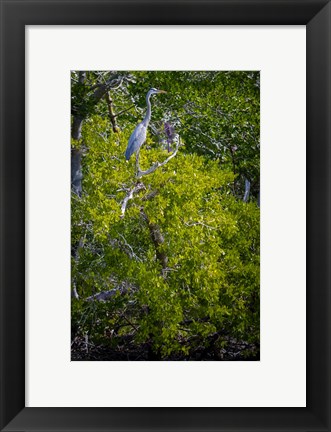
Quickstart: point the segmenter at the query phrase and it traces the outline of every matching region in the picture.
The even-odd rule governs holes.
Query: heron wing
[[[129,159],[134,152],[143,144],[146,138],[146,127],[143,123],[139,123],[131,135],[129,139],[129,140],[125,155],[127,160],[129,160]]]

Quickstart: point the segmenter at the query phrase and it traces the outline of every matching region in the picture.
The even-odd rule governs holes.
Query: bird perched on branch
[[[153,88],[151,88],[148,92],[146,96],[147,110],[145,117],[142,122],[138,124],[133,132],[130,137],[127,148],[125,154],[126,160],[129,160],[132,154],[138,150],[139,150],[142,145],[146,140],[147,128],[149,124],[151,117],[151,106],[150,99],[151,95],[161,93],[167,93],[166,91],[160,90]]]

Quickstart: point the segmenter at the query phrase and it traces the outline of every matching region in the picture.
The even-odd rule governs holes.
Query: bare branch
[[[144,183],[138,182],[133,188],[128,191],[127,195],[124,199],[122,203],[121,210],[122,213],[121,218],[123,218],[125,214],[126,208],[129,200],[132,199],[133,199],[134,194],[143,189],[145,189]]]
[[[71,296],[77,300],[79,299],[79,297],[76,286],[77,285],[73,284],[73,288],[71,294]]]
[[[119,130],[115,117],[116,117],[114,112],[113,105],[113,101],[111,97],[110,96],[109,92],[106,92],[104,96],[108,107],[108,111],[111,124],[112,124],[112,128],[114,133],[118,133],[119,131]]]
[[[122,295],[126,294],[128,290],[122,287],[118,287],[111,290],[101,292],[88,297],[84,300],[89,301],[104,301],[108,300],[113,297],[118,293],[119,293]]]
[[[80,251],[84,246],[85,239],[86,237],[86,232],[80,239],[77,247],[76,250],[73,255],[74,259],[76,263],[79,261]],[[78,300],[79,299],[79,295],[77,289],[75,280],[73,280],[73,284],[72,293],[71,292],[72,297]]]
[[[123,252],[131,259],[133,259],[139,262],[143,261],[134,251],[131,245],[127,243],[127,242],[123,235],[120,234],[120,237],[122,237],[123,241],[122,241],[118,239],[114,239],[109,237],[109,242],[114,248],[118,248],[119,249]]]
[[[140,171],[139,160],[139,151],[137,151],[136,156],[136,166],[137,172],[136,176],[137,178],[141,178],[142,176],[147,175],[154,172],[157,168],[161,167],[168,163],[172,158],[176,156],[177,153],[180,146],[180,140],[178,137],[178,141],[176,147],[174,151],[165,161],[161,162],[157,162],[148,169],[144,171]]]
[[[86,298],[85,297],[85,301],[106,301],[110,299],[116,295],[118,292],[120,295],[133,294],[138,291],[139,287],[136,286],[126,281],[122,281],[124,282],[119,282],[114,288],[94,294]],[[129,301],[130,304],[134,303],[134,299],[133,301]]]
[[[122,82],[123,79],[119,73],[114,73],[106,82],[105,84],[101,84],[95,91],[92,96],[93,100],[94,100],[94,104],[98,103],[105,94],[110,88],[114,89],[116,84],[117,84],[118,80],[120,80],[120,84],[121,86]]]
[[[200,225],[209,229],[213,229],[215,230],[219,229],[218,227],[214,227],[201,222],[193,222],[191,223],[186,223],[183,225],[187,226],[192,227],[190,226],[195,226]]]
[[[135,107],[135,105],[131,105],[129,108],[125,109],[114,115],[114,117],[117,117],[130,110]]]
[[[120,236],[123,240],[124,244],[125,247],[129,249],[129,251],[128,255],[132,258],[139,262],[143,262],[142,261],[137,255],[134,251],[131,245],[129,244],[128,243],[125,238],[121,233]]]

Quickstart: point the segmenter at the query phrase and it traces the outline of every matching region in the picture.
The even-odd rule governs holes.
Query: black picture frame
[[[330,0],[201,0],[161,1],[141,0],[136,1],[84,0],[43,1],[23,0],[0,0],[1,10],[1,197],[1,376],[0,427],[2,431],[139,431],[145,430],[180,431],[330,431],[330,246],[330,190],[331,14]],[[24,302],[25,282],[25,129],[25,25],[105,25],[109,24],[183,25],[305,25],[307,32],[307,408],[85,408],[25,408],[25,306]]]

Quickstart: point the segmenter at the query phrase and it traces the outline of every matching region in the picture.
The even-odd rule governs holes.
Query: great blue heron
[[[148,92],[146,96],[147,110],[145,117],[142,122],[138,124],[132,134],[131,134],[125,154],[126,160],[129,160],[132,154],[138,150],[139,150],[142,145],[146,140],[147,128],[149,124],[151,117],[151,106],[150,99],[151,95],[161,93],[166,93],[166,91],[160,90],[153,88],[151,88]]]

